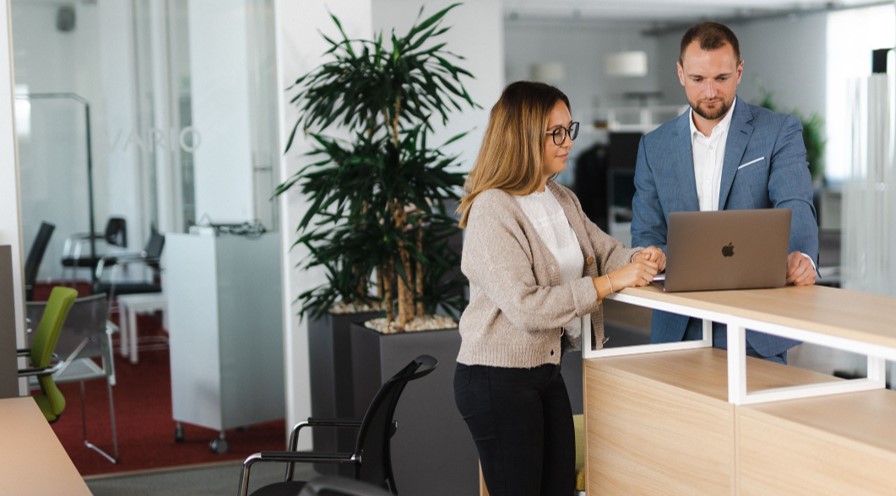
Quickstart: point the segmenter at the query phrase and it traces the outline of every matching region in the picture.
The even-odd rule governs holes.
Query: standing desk
[[[35,402],[31,397],[0,399],[0,474],[0,493],[21,496],[42,496],[55,494],[73,496],[84,495],[89,496],[91,493]]]
[[[711,349],[707,324],[702,341],[593,350],[586,335],[584,374],[588,494],[889,494],[896,485],[896,392],[885,389],[885,361],[896,361],[896,298],[826,287],[814,286],[756,290],[680,293],[666,293],[655,287],[626,289],[612,298],[627,303],[728,323],[729,351]],[[746,328],[867,355],[868,379],[848,380],[744,356]]]

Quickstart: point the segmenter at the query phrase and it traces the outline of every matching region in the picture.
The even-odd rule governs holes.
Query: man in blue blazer
[[[677,72],[690,106],[689,110],[643,137],[639,146],[635,176],[636,192],[633,199],[632,246],[656,246],[666,251],[668,214],[677,211],[752,209],[759,208],[789,208],[793,211],[787,270],[787,283],[797,285],[815,284],[818,250],[818,229],[812,200],[813,194],[800,121],[793,116],[769,111],[736,98],[736,89],[741,79],[744,64],[740,57],[738,39],[726,25],[703,21],[689,29],[682,38]],[[702,332],[702,321],[657,310],[652,317],[652,342],[670,342],[699,338]],[[747,353],[786,364],[786,352],[796,341],[747,331]],[[724,326],[713,324],[714,347],[727,348]]]

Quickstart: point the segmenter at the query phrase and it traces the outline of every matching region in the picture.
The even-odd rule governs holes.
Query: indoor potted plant
[[[298,295],[302,315],[320,316],[337,303],[379,307],[385,312],[383,332],[405,331],[415,318],[434,313],[438,307],[454,314],[464,305],[458,289],[463,283],[459,278],[445,276],[458,266],[458,254],[446,248],[451,236],[459,233],[450,205],[457,200],[464,176],[454,170],[458,157],[443,154],[442,147],[464,135],[457,135],[444,144],[432,145],[427,138],[436,120],[445,123],[451,111],[474,105],[461,80],[472,75],[454,63],[462,59],[434,41],[449,28],[441,26],[444,16],[459,4],[454,4],[427,18],[419,18],[404,37],[392,33],[387,41],[381,33],[371,40],[349,39],[336,16],[331,16],[342,38],[326,38],[330,60],[297,79],[290,89],[296,93],[291,101],[300,112],[287,144],[288,151],[297,133],[302,131],[315,143],[308,155],[311,161],[277,189],[278,194],[298,186],[312,204],[298,226],[299,237],[295,243],[305,245],[312,255],[299,268],[325,267],[328,283]],[[326,133],[332,130],[350,134],[347,140]]]
[[[328,282],[298,296],[302,316],[308,315],[312,389],[312,415],[358,416],[366,407],[384,377],[391,375],[392,357],[399,361],[413,348],[421,348],[442,362],[428,382],[439,399],[415,402],[445,414],[454,410],[450,387],[435,382],[449,380],[460,339],[457,332],[403,332],[426,327],[457,328],[453,319],[431,317],[439,310],[456,316],[463,305],[463,280],[459,273],[459,230],[453,210],[465,177],[455,169],[457,158],[441,152],[446,143],[433,144],[429,138],[435,124],[446,122],[451,112],[475,106],[461,81],[472,75],[455,64],[463,59],[447,50],[438,38],[449,29],[441,24],[457,3],[424,18],[422,7],[415,23],[404,36],[380,34],[369,40],[348,38],[336,16],[331,16],[340,36],[327,39],[329,61],[298,78],[290,88],[300,113],[287,143],[287,151],[300,132],[313,143],[307,163],[277,189],[278,194],[298,187],[311,204],[298,226],[296,243],[308,248],[310,255],[298,268],[323,267]],[[350,339],[334,326],[330,333],[317,327],[321,319],[332,319],[333,306],[381,310],[384,316],[376,331],[362,328],[351,333]],[[336,411],[316,409],[315,390],[335,391]],[[469,440],[448,428],[437,434],[455,438],[449,445]],[[467,451],[460,458],[476,460],[471,442],[458,448]],[[458,417],[455,427],[463,433],[465,428]],[[399,348],[403,351],[392,353],[383,347]],[[325,352],[314,342],[325,341]],[[341,446],[350,436],[334,441]],[[448,139],[449,143],[461,138],[463,134]]]

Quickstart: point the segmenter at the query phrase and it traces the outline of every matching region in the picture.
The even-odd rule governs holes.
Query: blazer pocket
[[[736,170],[740,170],[747,167],[761,162],[765,160],[765,156],[761,156],[761,157],[751,160],[745,163],[738,166]]]

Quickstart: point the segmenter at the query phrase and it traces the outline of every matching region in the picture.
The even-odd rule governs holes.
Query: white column
[[[298,2],[290,0],[276,0],[275,22],[277,37],[277,81],[281,90],[278,108],[280,143],[285,144],[298,115],[294,106],[288,103],[292,95],[285,90],[296,78],[320,64],[326,46],[321,34],[337,38],[338,32],[329,17],[330,12],[340,19],[346,32],[352,37],[371,37],[371,7],[369,1],[345,0],[334,0],[326,2]],[[279,198],[281,215],[279,232],[281,236],[283,285],[282,289],[283,301],[285,388],[287,411],[287,427],[311,415],[308,358],[307,321],[298,319],[296,314],[300,310],[293,302],[297,295],[324,282],[325,278],[321,271],[300,271],[295,268],[309,253],[302,247],[291,248],[295,238],[295,228],[308,209],[308,202],[295,189]],[[298,135],[289,153],[282,155],[279,164],[280,183],[294,174],[301,164],[303,154],[310,150],[310,144]],[[310,437],[305,437],[299,449],[310,449]]]
[[[9,0],[0,0],[0,244],[11,246],[13,273],[13,295],[0,295],[5,298],[12,297],[14,301],[16,341],[20,347],[24,342],[24,327],[23,256],[22,229],[20,211],[20,192],[17,163],[14,112],[14,75],[13,70],[10,4]],[[19,394],[25,394],[23,381],[19,381]],[[0,329],[0,332],[14,332],[10,329]]]
[[[851,175],[844,187],[843,200],[843,220],[842,276],[844,288],[887,294],[896,294],[896,260],[891,249],[896,233],[896,194],[896,165],[894,159],[896,120],[896,103],[892,96],[894,92],[894,74],[875,74],[851,81],[850,90],[850,103],[852,132]]]
[[[238,223],[254,219],[250,118],[250,92],[247,29],[248,31],[246,0],[189,0],[189,24],[192,108],[192,123],[201,140],[194,152],[195,201],[197,222],[204,219],[216,223]],[[313,8],[306,2],[292,2],[302,4],[302,8]]]
[[[98,129],[97,133],[105,133],[108,146],[105,193],[110,216],[122,216],[128,221],[128,250],[140,250],[147,233],[143,232],[142,196],[139,151],[154,145],[139,134],[137,110],[137,93],[133,14],[132,3],[115,0],[100,0],[98,6],[100,33],[99,40],[102,94],[104,98],[105,129]],[[103,229],[104,225],[98,225],[97,229]],[[97,192],[98,197],[104,192]]]

